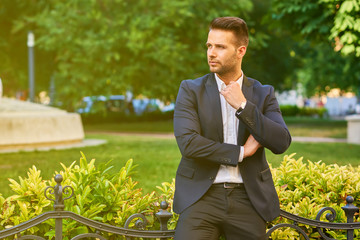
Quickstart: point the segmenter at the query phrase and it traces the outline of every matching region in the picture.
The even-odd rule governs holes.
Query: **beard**
[[[222,57],[219,59],[215,57],[215,58],[208,56],[208,61],[209,67],[211,72],[216,73],[219,75],[226,75],[230,73],[230,74],[236,72],[239,65],[239,61],[237,60],[236,53],[229,55],[226,57]],[[214,63],[216,64],[211,64]]]
[[[237,66],[234,62],[226,63],[228,64],[223,64],[220,62],[216,62],[218,63],[214,66],[213,66],[209,64],[210,71],[213,73],[217,73],[219,75],[226,75],[230,73],[236,72]]]

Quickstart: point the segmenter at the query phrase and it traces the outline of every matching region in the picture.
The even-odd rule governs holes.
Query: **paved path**
[[[123,136],[133,136],[150,137],[154,137],[166,139],[170,139],[174,138],[174,137],[173,133],[134,133],[116,132],[96,131],[92,131],[87,133],[96,134],[105,134]],[[347,141],[346,139],[334,138],[314,137],[302,137],[292,136],[292,141],[295,142],[322,142],[326,143],[335,142],[341,142],[346,143]]]
[[[18,147],[16,146],[3,149],[0,149],[0,154],[3,153],[7,153],[26,152],[41,151],[60,150],[76,148],[81,148],[91,146],[96,146],[101,145],[106,143],[108,141],[101,139],[84,139],[83,141],[77,143],[63,144],[65,143],[61,144],[62,143],[56,145],[52,144],[47,146],[26,146]]]
[[[322,142],[326,143],[333,142],[339,142],[346,143],[347,141],[347,139],[339,138],[333,138],[315,137],[298,137],[294,136],[293,138],[292,136],[292,141],[297,142],[318,142],[316,143]]]

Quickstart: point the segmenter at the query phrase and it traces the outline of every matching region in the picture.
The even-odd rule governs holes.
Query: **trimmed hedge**
[[[127,122],[131,122],[152,121],[171,120],[173,117],[174,111],[163,112],[159,111],[154,111],[152,112],[146,112],[140,115],[133,114],[121,112],[107,112],[87,113],[81,114],[81,117],[84,124],[105,123]]]
[[[299,107],[295,105],[280,105],[280,109],[282,113],[283,116],[304,116],[321,117],[321,118],[325,117],[326,113],[327,113],[327,109],[323,107],[318,108],[304,107]]]
[[[84,124],[103,123],[129,122],[135,122],[148,121],[171,120],[173,117],[174,111],[162,112],[158,110],[151,112],[146,112],[140,115],[130,113],[120,112],[107,112],[85,113],[81,114],[82,119]],[[326,116],[327,112],[327,109],[323,107],[321,108],[299,107],[295,105],[280,105],[280,109],[283,116],[305,116],[318,117],[322,118]]]

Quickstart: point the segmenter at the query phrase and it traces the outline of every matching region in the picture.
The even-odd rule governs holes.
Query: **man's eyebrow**
[[[221,47],[225,47],[226,45],[227,44],[216,43],[212,43],[206,42],[205,46],[206,44],[206,46],[211,45],[218,47],[220,46]]]

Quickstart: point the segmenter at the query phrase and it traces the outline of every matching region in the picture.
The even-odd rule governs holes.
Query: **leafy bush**
[[[277,168],[272,168],[274,183],[279,196],[281,210],[282,209],[296,215],[315,220],[318,212],[324,207],[331,207],[335,209],[336,215],[334,222],[345,223],[347,220],[344,211],[340,208],[346,204],[345,200],[347,196],[352,195],[355,200],[353,204],[359,206],[360,204],[360,167],[352,167],[351,165],[343,166],[338,166],[337,164],[327,165],[320,161],[315,163],[308,160],[305,164],[302,157],[294,160],[295,154],[285,156],[281,165]],[[272,235],[272,239],[300,239],[298,232],[292,229],[278,229]],[[171,184],[167,183],[163,183],[163,190],[168,199],[172,199],[174,187],[174,182]],[[312,231],[310,227],[299,224],[310,237],[312,239],[319,239],[319,234]],[[328,231],[334,239],[346,239],[344,231]],[[293,223],[281,217],[279,217],[272,222],[268,223],[268,229],[279,223]],[[360,233],[356,229],[355,236],[360,237]],[[322,218],[321,221],[328,221]]]
[[[173,117],[174,111],[161,112],[160,110],[156,110],[158,111],[148,112],[142,113],[141,115],[137,115],[133,113],[132,114],[128,114],[124,112],[107,112],[87,113],[83,113],[81,116],[84,123],[84,124],[105,123],[128,122],[133,122],[152,121],[167,120],[171,120]]]
[[[283,116],[294,116],[298,115],[299,111],[299,107],[296,105],[280,105],[280,109],[282,113]]]
[[[122,227],[128,217],[135,213],[144,213],[149,221],[149,229],[159,229],[158,223],[154,214],[159,211],[159,202],[166,200],[172,207],[172,201],[175,188],[175,179],[171,183],[165,182],[157,187],[160,192],[143,195],[140,189],[136,188],[136,183],[130,177],[135,167],[130,159],[120,171],[112,174],[110,172],[112,167],[107,164],[95,167],[95,159],[88,163],[84,154],[77,165],[75,161],[68,167],[62,165],[63,170],[59,172],[64,177],[63,186],[68,185],[74,187],[74,196],[70,199],[65,201],[65,210],[71,211],[88,218],[109,224]],[[305,218],[314,219],[322,207],[333,207],[336,212],[335,222],[346,223],[346,217],[341,207],[345,205],[345,198],[350,195],[355,199],[354,205],[360,205],[360,167],[332,165],[327,165],[321,162],[310,162],[304,163],[303,158],[295,159],[295,154],[285,156],[283,161],[279,167],[272,170],[275,186],[279,196],[281,209]],[[52,202],[45,198],[43,194],[46,186],[56,186],[55,180],[48,181],[42,180],[40,172],[35,166],[28,171],[28,177],[24,179],[19,176],[19,182],[10,179],[10,187],[16,194],[5,199],[0,195],[1,210],[0,215],[0,230],[13,226],[30,219],[46,211],[52,210]],[[92,231],[88,228],[74,221],[63,219],[64,239],[70,239],[71,236]],[[26,234],[49,236],[50,240],[54,238],[54,221],[50,220],[40,225],[29,229]],[[276,230],[272,235],[272,239],[299,239],[299,235],[295,230],[286,228]],[[302,229],[307,232],[311,239],[318,239],[319,235],[308,226],[299,224]],[[345,239],[345,231],[328,231],[332,238],[339,239]],[[173,217],[169,222],[168,229],[175,229],[178,218],[178,214],[173,213]],[[286,219],[280,217],[269,223],[268,228],[279,223],[289,223]],[[355,236],[360,237],[359,231],[355,231]],[[111,240],[114,236],[106,236]]]
[[[324,117],[327,112],[327,109],[323,107],[318,108],[304,107],[302,108],[300,108],[299,111],[298,115],[303,116],[309,116]]]
[[[308,160],[306,165],[303,161],[302,157],[297,160],[293,158],[295,154],[283,157],[285,158],[279,167],[272,169],[273,176],[277,192],[279,196],[281,209],[300,216],[311,219],[315,219],[318,212],[324,207],[331,207],[335,209],[336,215],[335,222],[346,223],[347,220],[344,212],[340,207],[345,205],[345,198],[350,195],[354,197],[354,205],[360,205],[360,167],[352,167],[351,165],[343,166],[339,166],[336,164],[327,165],[320,161],[315,163]],[[278,230],[273,233],[273,239],[298,239],[298,234],[293,230]],[[330,231],[331,236],[336,239],[346,239],[344,232],[338,231]],[[309,226],[303,226],[305,231],[310,235],[312,239],[318,239],[319,233],[313,233]],[[280,222],[287,222],[285,219],[279,218],[269,224],[269,227]],[[320,220],[326,221],[324,218]]]
[[[299,107],[295,105],[280,105],[280,109],[282,113],[283,116],[309,116],[324,117],[327,112],[327,109],[323,107],[318,108],[306,107]]]
[[[130,176],[133,172],[134,167],[131,158],[119,172],[111,174],[110,171],[112,167],[107,164],[95,168],[95,160],[91,160],[89,164],[83,154],[79,164],[73,162],[68,168],[62,164],[63,170],[59,172],[63,177],[62,186],[71,186],[74,190],[74,196],[65,201],[65,210],[70,211],[90,219],[117,226],[123,227],[127,218],[136,213],[143,213],[149,222],[149,227],[156,228],[158,224],[154,213],[159,212],[159,202],[161,202],[161,196],[156,195],[155,192],[143,195],[142,190],[136,187],[137,182],[134,182]],[[46,211],[52,210],[52,202],[45,198],[44,191],[47,186],[56,186],[54,179],[50,181],[42,180],[40,171],[34,166],[28,171],[28,178],[24,179],[20,177],[18,182],[10,178],[10,187],[16,194],[5,199],[0,195],[1,212],[0,215],[0,230],[11,227],[25,221],[29,220]],[[92,232],[87,227],[73,220],[63,219],[63,239],[68,239],[72,236],[83,233]],[[47,236],[51,239],[55,237],[54,222],[50,220],[23,233]]]

